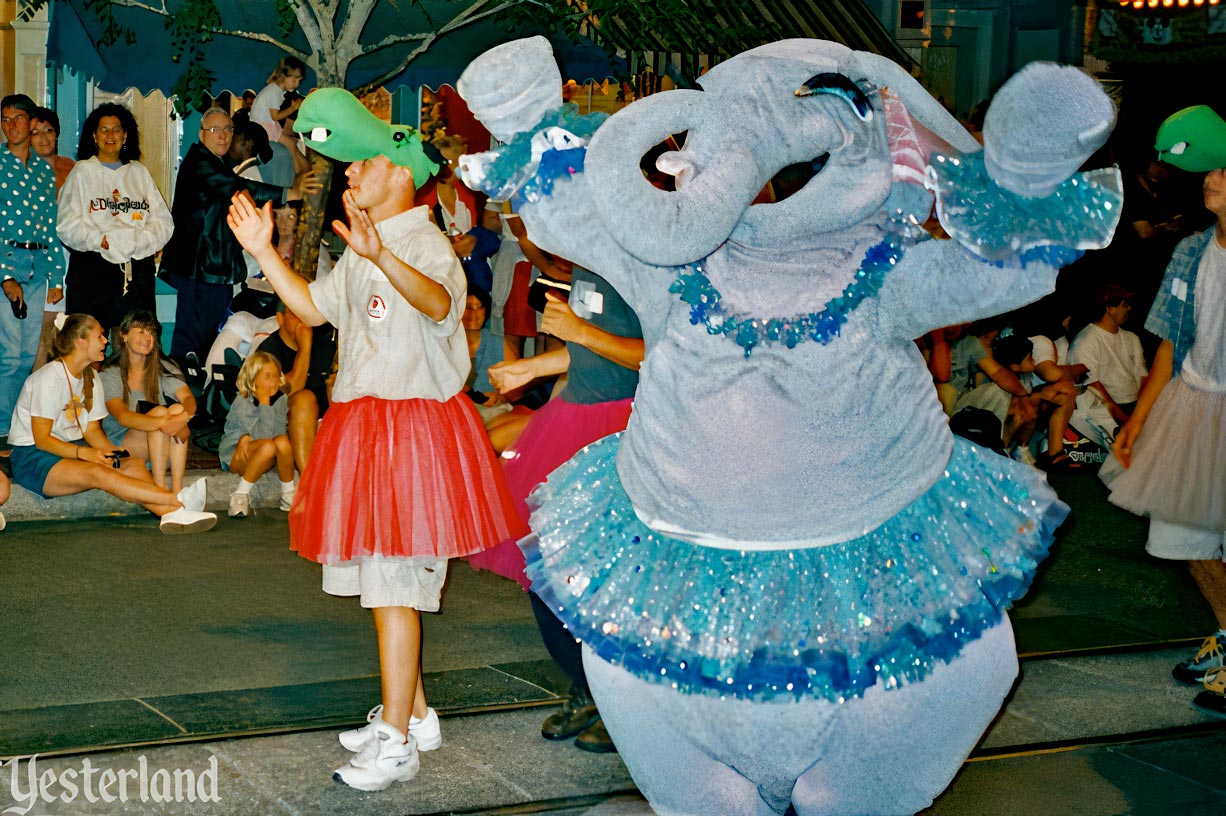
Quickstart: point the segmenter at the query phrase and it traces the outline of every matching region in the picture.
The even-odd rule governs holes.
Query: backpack
[[[963,408],[951,417],[949,425],[951,431],[979,446],[1004,455],[1001,422],[994,413],[985,409],[969,406]]]

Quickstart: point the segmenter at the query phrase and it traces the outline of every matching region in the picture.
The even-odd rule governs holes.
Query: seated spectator
[[[11,462],[15,480],[29,491],[46,498],[75,494],[97,488],[128,502],[137,503],[159,516],[162,533],[173,534],[203,532],[215,526],[216,515],[203,511],[206,487],[204,478],[175,494],[154,483],[144,464],[109,442],[100,425],[106,414],[104,387],[97,380],[92,366],[104,359],[107,341],[101,325],[90,315],[76,313],[64,316],[53,339],[54,359],[27,379],[17,400],[10,437],[13,447]]]
[[[294,461],[287,430],[287,401],[284,397],[286,384],[280,365],[272,355],[258,350],[248,356],[240,372],[238,382],[239,396],[232,405],[226,423],[219,454],[223,469],[241,474],[238,488],[230,497],[228,515],[232,517],[247,517],[250,512],[250,492],[256,481],[275,465],[280,479],[281,495],[280,510],[289,511],[295,494]]]
[[[960,393],[954,383],[952,344],[960,340],[965,324],[960,324],[932,331],[918,342],[928,368],[936,385],[938,397],[946,414],[952,415],[954,406]],[[964,390],[969,376],[968,371],[970,361],[963,355],[961,365],[960,380]],[[974,346],[975,350],[982,350],[977,341]]]
[[[337,348],[337,330],[327,323],[312,328],[279,301],[276,310],[277,330],[252,347],[275,358],[284,374],[288,396],[288,434],[298,472],[305,472],[319,421],[329,408],[329,383],[335,368]]]
[[[967,407],[973,407],[991,412],[1001,422],[1001,443],[1007,451],[1012,445],[1016,435],[1025,440],[1037,419],[1037,409],[1029,391],[1021,381],[1019,375],[1032,371],[1034,366],[1029,339],[1012,334],[1012,329],[993,329],[981,334],[977,340],[992,339],[991,345],[978,360],[978,367],[990,380],[963,393],[955,404],[954,416]]]
[[[980,384],[982,374],[978,364],[988,353],[991,341],[987,331],[983,332],[988,339],[986,343],[980,340],[978,329],[972,330],[971,324],[960,324],[942,330],[949,349],[948,375],[944,382],[949,386],[942,398],[942,403],[947,406],[946,411],[952,415],[952,407],[963,394]],[[941,362],[939,349],[933,356],[939,366]]]
[[[465,186],[455,173],[460,156],[466,152],[466,142],[459,136],[442,136],[430,142],[444,160],[433,184],[424,186],[417,203],[428,207],[431,220],[449,236],[464,235],[475,227],[482,226],[479,220],[475,194]]]
[[[486,228],[500,226],[501,243],[493,265],[491,328],[494,334],[503,338],[505,360],[515,360],[524,356],[526,340],[538,336],[538,314],[528,305],[528,290],[540,273],[557,280],[569,280],[570,272],[566,266],[557,262],[531,242],[521,219],[504,204],[492,202],[484,215]]]
[[[1074,337],[1069,352],[1069,364],[1086,366],[1088,385],[1085,392],[1079,399],[1070,422],[1077,430],[1107,449],[1112,446],[1116,430],[1131,414],[1148,371],[1139,336],[1120,327],[1128,320],[1131,308],[1129,299],[1135,294],[1113,283],[1099,289],[1094,296],[1098,317]]]
[[[490,298],[488,293],[470,283],[462,322],[465,328],[472,368],[465,386],[465,392],[473,402],[487,432],[495,452],[500,454],[515,441],[532,415],[531,409],[518,408],[505,396],[499,393],[489,378],[488,368],[501,362],[501,343],[489,332],[488,321]]]
[[[1067,332],[1071,317],[1071,310],[1060,302],[1052,301],[1058,317],[1029,337],[1031,343],[1034,366],[1029,385],[1032,391],[1052,395],[1041,405],[1041,415],[1047,413],[1046,449],[1038,456],[1036,464],[1044,470],[1075,469],[1079,466],[1064,449],[1065,435],[1076,404],[1076,400],[1082,389],[1079,383],[1087,372],[1085,365],[1068,363],[1069,342]]]
[[[161,356],[161,326],[151,313],[137,310],[125,316],[118,327],[118,349],[102,370],[99,378],[105,394],[108,414],[102,421],[102,427],[110,442],[129,451],[132,460],[142,463],[148,461],[154,484],[164,486],[168,462],[171,474],[171,491],[177,493],[182,489],[190,437],[188,423],[196,411],[195,398],[176,367]]]
[[[232,351],[238,359],[236,365],[241,365],[241,361],[256,347],[277,330],[279,325],[276,315],[276,304],[268,317],[259,317],[249,311],[237,311],[229,317],[206,357],[205,368],[208,379],[212,379],[218,366],[227,363],[227,352]]]

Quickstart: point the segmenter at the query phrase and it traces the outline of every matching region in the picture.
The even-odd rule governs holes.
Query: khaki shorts
[[[1151,518],[1148,541],[1146,547],[1147,552],[1155,557],[1176,560],[1224,560],[1224,535],[1220,532],[1170,523]]]
[[[334,566],[323,565],[323,589],[326,593],[339,596],[359,596],[363,608],[407,607],[426,612],[439,611],[441,593],[447,572],[447,560],[426,558],[384,559],[369,558]]]

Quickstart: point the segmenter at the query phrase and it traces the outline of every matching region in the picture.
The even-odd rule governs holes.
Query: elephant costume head
[[[894,96],[924,149],[918,160],[922,169],[934,147],[970,154],[981,147],[935,99],[893,61],[830,42],[795,39],[764,45],[719,64],[699,79],[699,89],[676,90],[643,98],[614,115],[591,137],[584,168],[594,188],[602,191],[597,207],[614,238],[635,257],[654,266],[680,265],[704,258],[729,238],[752,245],[777,245],[858,223],[890,201],[890,208],[914,212],[923,220],[931,200],[913,185],[894,183],[892,171],[902,135],[887,114],[886,94]],[[1083,102],[1094,81],[1079,70],[1044,64],[1005,95],[1023,104],[998,105],[984,132],[989,141],[986,159],[996,181],[1020,195],[1046,195],[1104,142],[1115,116],[1110,103],[1101,92],[1088,108]],[[542,37],[494,48],[470,65],[458,85],[476,116],[507,139],[530,118],[538,122],[547,107],[540,87],[558,84],[557,68]],[[655,189],[640,172],[638,160],[654,146],[683,133],[683,146],[658,158],[657,167],[676,178],[676,192]],[[761,189],[782,171],[807,182],[785,201],[751,206]],[[1027,120],[1038,86],[1047,115]],[[845,78],[842,84],[810,86],[823,77]]]

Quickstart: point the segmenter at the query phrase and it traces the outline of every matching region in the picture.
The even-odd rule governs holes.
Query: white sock
[[[292,480],[288,482],[282,481],[280,483],[282,496],[286,496],[293,495],[296,490],[296,483]]]
[[[237,495],[245,495],[249,494],[254,486],[254,483],[246,481],[246,480],[240,477],[239,485],[235,492]]]

